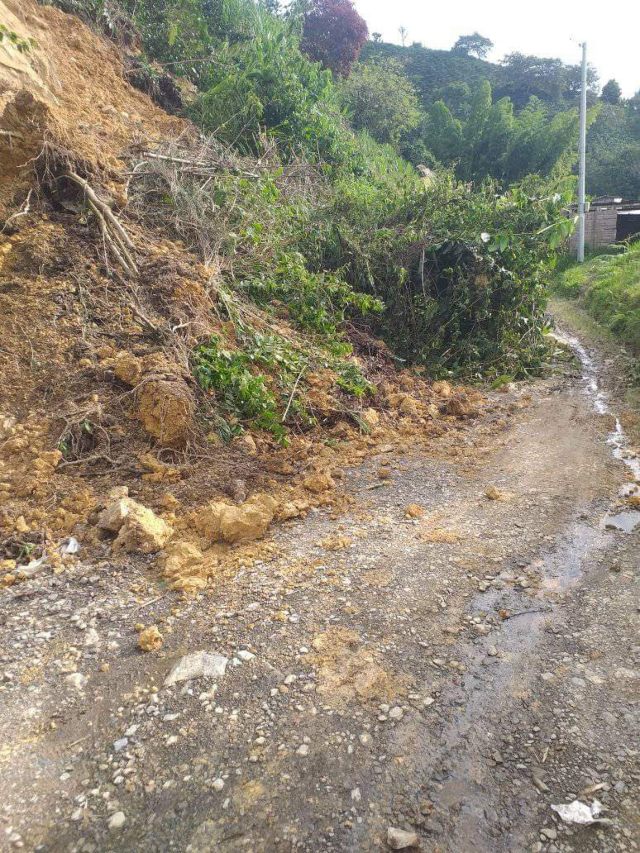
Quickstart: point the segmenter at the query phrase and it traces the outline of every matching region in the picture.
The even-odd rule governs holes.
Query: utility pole
[[[585,236],[585,197],[586,175],[586,122],[587,100],[587,44],[582,42],[582,64],[580,110],[579,167],[578,202],[578,228],[577,261],[580,263],[584,262]]]

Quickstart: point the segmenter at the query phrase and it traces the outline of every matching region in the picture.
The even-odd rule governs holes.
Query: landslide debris
[[[0,47],[0,303],[2,391],[0,397],[0,579],[7,586],[29,577],[25,569],[47,553],[43,567],[61,570],[78,556],[58,550],[73,535],[86,559],[106,549],[112,559],[140,559],[149,556],[172,588],[196,594],[218,579],[226,560],[267,536],[273,524],[301,517],[314,507],[331,506],[336,514],[347,505],[340,470],[387,446],[429,441],[480,413],[486,403],[477,392],[397,369],[387,348],[361,329],[351,329],[353,353],[338,357],[321,348],[317,335],[303,333],[279,299],[255,302],[232,289],[217,247],[229,239],[230,221],[224,217],[180,218],[161,201],[166,193],[192,191],[220,174],[239,180],[250,174],[282,176],[279,191],[298,199],[312,187],[321,189],[322,176],[308,169],[301,179],[267,152],[261,161],[239,158],[187,122],[163,111],[146,95],[131,86],[120,50],[74,17],[30,0],[0,0],[0,16],[9,28],[35,45],[26,54]]]

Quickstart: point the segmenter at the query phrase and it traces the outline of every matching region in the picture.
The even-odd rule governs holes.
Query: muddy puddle
[[[607,437],[607,444],[611,449],[613,457],[621,462],[629,469],[632,479],[622,487],[619,496],[623,502],[635,497],[640,498],[640,457],[631,450],[628,440],[620,421],[611,411],[608,395],[599,386],[597,369],[594,361],[580,341],[572,335],[559,331],[553,337],[561,343],[571,348],[581,364],[584,388],[597,414],[613,416],[616,424]],[[605,514],[601,522],[602,527],[607,530],[615,530],[631,534],[640,524],[640,509],[616,507]]]

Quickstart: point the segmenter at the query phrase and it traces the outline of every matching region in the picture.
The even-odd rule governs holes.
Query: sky
[[[403,25],[408,31],[407,44],[417,41],[429,48],[449,49],[460,35],[477,32],[493,41],[495,46],[487,58],[494,62],[511,52],[558,58],[569,64],[579,64],[581,56],[579,43],[587,40],[588,60],[597,68],[601,85],[611,78],[617,79],[626,98],[640,89],[640,0],[618,0],[609,4],[590,0],[540,0],[524,3],[512,0],[450,0],[433,4],[418,0],[355,0],[355,6],[368,24],[370,33],[379,31],[385,41],[400,43],[398,28]]]

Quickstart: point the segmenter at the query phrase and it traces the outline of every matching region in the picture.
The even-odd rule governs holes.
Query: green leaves
[[[232,418],[247,421],[258,428],[268,431],[280,442],[286,441],[286,431],[280,420],[276,397],[266,386],[264,377],[253,374],[249,369],[250,359],[243,351],[234,352],[219,348],[219,338],[213,335],[209,343],[199,346],[193,357],[193,366],[195,375],[200,385],[204,390],[217,392],[216,397],[219,408]]]
[[[539,230],[536,234],[545,236],[551,249],[555,249],[562,245],[571,235],[575,228],[578,218],[576,215],[575,217],[563,217]]]
[[[501,252],[506,250],[510,244],[510,236],[507,234],[500,234],[492,236],[488,244],[488,250],[492,252],[499,251]]]
[[[421,118],[418,99],[413,87],[399,63],[390,60],[385,62],[356,65],[352,72],[342,85],[342,96],[354,127],[366,131],[379,142],[397,145],[403,135],[417,127]]]

